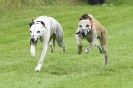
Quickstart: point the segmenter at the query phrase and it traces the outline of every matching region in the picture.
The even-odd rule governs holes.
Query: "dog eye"
[[[37,33],[40,33],[40,31],[37,31]]]
[[[82,25],[79,25],[79,27],[82,27]]]
[[[89,27],[89,25],[86,25],[86,27]]]
[[[29,32],[32,33],[32,31]]]

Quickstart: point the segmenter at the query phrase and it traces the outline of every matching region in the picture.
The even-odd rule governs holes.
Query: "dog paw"
[[[89,49],[85,49],[85,53],[89,53]]]
[[[36,72],[40,72],[41,70],[41,68],[36,67],[35,70]]]
[[[40,72],[41,70],[41,65],[38,65],[35,69],[36,72]]]

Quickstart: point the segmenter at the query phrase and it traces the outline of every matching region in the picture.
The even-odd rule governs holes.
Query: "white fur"
[[[92,37],[91,35],[92,40],[93,41],[89,43],[89,47],[85,49],[85,50],[86,53],[90,52],[91,49],[95,46],[96,46],[97,38],[97,34],[96,29],[94,25],[92,27],[91,24],[92,25],[90,21],[91,20],[85,19],[87,20],[80,20],[78,26],[77,31],[76,29],[76,33],[83,31],[84,31],[86,35],[88,31],[89,32],[92,31]],[[77,42],[78,46],[82,46],[82,38],[77,34],[75,35]],[[85,25],[89,25],[88,27]],[[86,37],[86,39],[87,39],[87,38]]]
[[[87,49],[85,49],[85,52],[88,53],[90,51]]]
[[[31,47],[30,51],[33,57],[34,55],[35,57],[36,52],[35,51],[35,46],[33,45],[31,45]]]
[[[32,37],[36,39],[36,41],[39,37],[40,39],[40,35],[42,37],[43,47],[43,48],[40,58],[38,62],[38,64],[35,69],[35,71],[40,71],[42,67],[44,60],[45,57],[47,52],[49,43],[50,41],[50,37],[54,34],[58,35],[57,36],[57,39],[56,39],[59,45],[60,46],[64,48],[63,35],[63,31],[61,26],[59,22],[57,22],[54,18],[45,16],[42,16],[38,17],[38,18],[34,20],[34,24],[31,26],[30,31],[32,31],[31,36]],[[31,53],[34,57],[35,55],[35,46],[33,45],[31,45]],[[36,21],[43,21],[45,25],[45,27],[39,22]],[[37,31],[40,31],[40,33],[37,33]]]

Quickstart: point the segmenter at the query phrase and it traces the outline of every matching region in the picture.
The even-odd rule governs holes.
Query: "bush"
[[[80,4],[84,2],[84,0],[0,0],[0,5],[4,4],[2,5],[5,6],[9,8],[11,7],[16,8],[24,7],[27,6],[32,7],[30,6],[34,6],[49,5],[62,5],[66,4],[69,5],[67,4],[74,5]]]
[[[21,8],[25,7],[23,8],[28,7],[40,7],[48,5],[79,5],[87,3],[87,0],[0,0],[0,7],[3,8]],[[114,4],[119,5],[127,4],[128,5],[132,5],[133,4],[133,0],[106,0],[107,5],[108,4],[112,4],[110,3]]]

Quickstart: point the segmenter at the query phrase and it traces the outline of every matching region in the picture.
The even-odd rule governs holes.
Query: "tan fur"
[[[91,17],[94,25],[95,25],[97,33],[97,36],[101,37],[101,43],[102,45],[106,45],[107,46],[108,33],[107,32],[106,28],[97,20],[91,15],[87,15]]]
[[[89,14],[83,14],[80,18],[80,20],[88,19],[88,20],[92,21],[93,25],[93,30],[96,30],[96,34],[97,37],[99,39],[100,43],[99,50],[100,48],[101,53],[103,53],[105,57],[105,65],[107,65],[108,61],[107,45],[108,38],[108,34],[106,28],[97,20],[91,15]],[[94,34],[95,32],[94,33],[88,35],[89,37],[88,37],[86,38],[90,44],[90,48],[93,48],[91,47],[95,45],[91,42],[90,41],[89,36],[90,38],[93,34],[94,36],[95,34]],[[82,47],[82,43],[78,43],[78,53],[80,54],[82,52],[82,48],[80,47]],[[79,35],[76,35],[77,42],[81,42],[81,39],[77,36]],[[77,29],[76,33],[78,31]],[[78,41],[79,39],[80,41]]]

